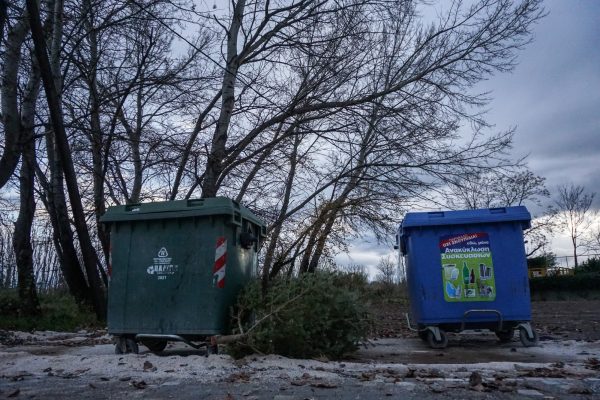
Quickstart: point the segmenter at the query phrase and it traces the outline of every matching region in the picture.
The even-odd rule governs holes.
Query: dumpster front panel
[[[451,323],[460,323],[468,310],[498,310],[505,321],[527,321],[531,319],[529,290],[523,236],[523,221],[507,221],[478,224],[477,223],[433,226],[413,226],[402,228],[401,234],[404,248],[412,316],[419,325]],[[481,313],[469,316],[467,322],[484,322],[497,320],[497,315]]]

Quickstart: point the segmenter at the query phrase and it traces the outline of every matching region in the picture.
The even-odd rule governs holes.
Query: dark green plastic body
[[[230,310],[234,305],[239,291],[257,274],[257,256],[260,243],[266,235],[265,225],[246,208],[227,198],[209,198],[207,199],[161,202],[111,207],[102,218],[103,223],[110,224],[111,240],[111,267],[108,297],[108,331],[114,335],[157,334],[198,337],[228,333]],[[214,272],[216,258],[219,254],[217,246],[226,251],[224,287],[219,287]],[[240,236],[243,232],[257,239],[253,244],[242,243]]]

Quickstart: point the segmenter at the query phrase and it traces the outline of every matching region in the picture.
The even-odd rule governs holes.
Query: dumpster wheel
[[[532,347],[538,345],[538,336],[535,330],[527,323],[528,327],[524,326],[526,324],[520,324],[518,328],[519,332],[519,336],[520,340],[524,347]]]
[[[441,329],[437,328],[439,334],[440,340],[436,339],[436,336],[433,329],[427,329],[426,334],[427,342],[430,347],[434,349],[443,349],[447,347],[448,343],[448,338],[446,332]]]
[[[134,339],[123,337],[118,337],[115,346],[115,354],[124,354],[131,353],[138,354],[139,350],[137,343]]]
[[[158,353],[163,351],[166,348],[167,344],[167,340],[165,340],[148,338],[146,339],[141,339],[141,343],[154,353]]]

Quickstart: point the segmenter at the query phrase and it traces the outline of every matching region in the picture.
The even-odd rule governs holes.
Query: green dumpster
[[[110,277],[108,296],[108,331],[117,338],[116,353],[137,352],[138,340],[154,351],[162,351],[169,340],[181,340],[195,347],[206,345],[206,338],[227,333],[231,307],[243,286],[257,275],[257,256],[260,244],[266,234],[266,225],[246,208],[227,198],[207,198],[203,199],[147,203],[110,207],[100,220],[110,226],[111,247],[109,271]]]

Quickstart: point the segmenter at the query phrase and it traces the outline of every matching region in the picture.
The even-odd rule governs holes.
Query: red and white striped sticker
[[[213,270],[213,283],[216,287],[220,288],[224,288],[225,284],[226,262],[226,255],[227,240],[223,237],[218,237],[216,243],[215,260]]]

